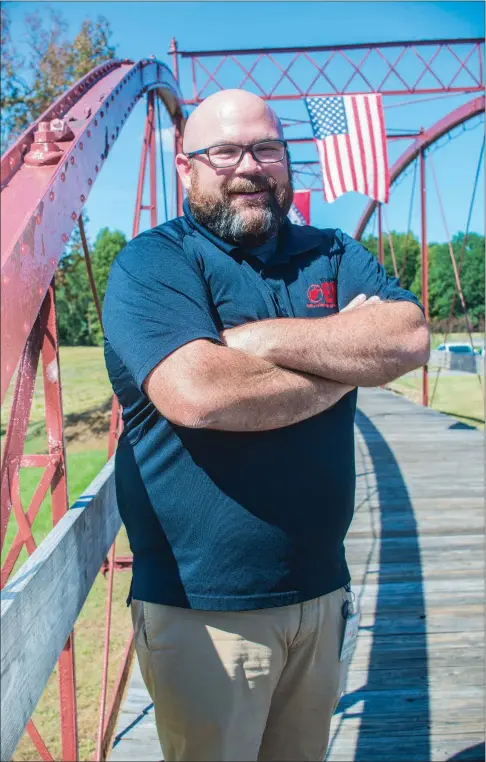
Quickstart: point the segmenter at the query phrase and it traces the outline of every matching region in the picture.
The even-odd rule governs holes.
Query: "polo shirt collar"
[[[277,247],[266,263],[266,267],[287,263],[292,257],[310,250],[318,246],[321,242],[321,235],[318,229],[308,226],[293,225],[287,218],[278,233]],[[234,255],[242,251],[241,247],[224,241],[213,234],[206,228],[198,223],[191,214],[187,197],[183,203],[183,210],[189,224],[221,250],[230,255]]]

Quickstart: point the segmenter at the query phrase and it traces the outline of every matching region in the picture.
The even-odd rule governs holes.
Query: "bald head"
[[[184,132],[183,149],[186,153],[215,144],[223,142],[249,143],[267,138],[283,137],[283,130],[278,118],[272,109],[259,97],[249,92],[242,90],[231,89],[219,91],[207,97],[191,114],[187,120]]]

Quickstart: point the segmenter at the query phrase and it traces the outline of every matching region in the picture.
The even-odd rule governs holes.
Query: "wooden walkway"
[[[484,539],[483,434],[451,418],[420,407],[386,390],[360,390],[356,427],[357,482],[356,513],[346,543],[353,584],[362,612],[360,632],[344,695],[334,716],[328,762],[424,762],[442,760],[484,760]],[[162,760],[151,703],[135,663],[110,758],[113,762],[133,760]]]

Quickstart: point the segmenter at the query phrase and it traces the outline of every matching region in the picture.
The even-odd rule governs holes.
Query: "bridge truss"
[[[114,540],[120,524],[110,517],[113,530],[87,558],[82,593],[59,614],[62,628],[53,615],[40,632],[26,623],[35,651],[28,653],[16,634],[16,622],[28,612],[16,590],[21,588],[16,565],[22,549],[41,558],[43,549],[36,547],[32,528],[46,494],[51,493],[53,527],[67,520],[68,500],[61,380],[56,319],[54,274],[75,226],[79,225],[95,303],[101,316],[81,214],[116,141],[137,102],[145,96],[147,105],[132,235],[139,233],[143,211],[148,212],[151,227],[159,222],[157,203],[156,134],[160,130],[159,105],[166,111],[174,127],[174,151],[180,151],[186,114],[210,93],[226,87],[246,88],[258,94],[278,109],[301,103],[308,96],[373,92],[415,103],[431,98],[469,95],[469,99],[435,124],[389,133],[389,141],[407,141],[405,150],[392,167],[391,180],[395,183],[410,164],[419,161],[423,303],[428,314],[427,188],[426,183],[427,151],[438,139],[484,112],[483,39],[459,39],[353,45],[222,51],[182,51],[172,42],[173,71],[153,58],[141,61],[112,61],[92,71],[71,88],[34,122],[1,159],[2,232],[1,236],[2,336],[1,401],[11,393],[11,405],[6,430],[1,470],[1,539],[3,548],[9,522],[15,521],[15,535],[4,555],[2,569],[4,641],[2,650],[3,702],[9,710],[2,712],[2,759],[9,759],[26,728],[43,760],[54,759],[31,717],[48,679],[58,661],[62,752],[63,761],[79,759],[73,626],[89,590],[100,569],[107,575],[107,616],[105,653],[95,760],[106,758],[133,652],[133,638],[129,637],[110,701],[107,696],[108,651],[114,570],[130,567],[130,559],[116,557]],[[39,360],[42,364],[48,452],[26,454],[25,445]],[[293,163],[296,186],[323,192],[317,160]],[[377,216],[380,260],[384,258],[383,207],[370,201],[357,225],[355,235],[359,239],[374,212]],[[283,118],[290,144],[313,143],[305,116]],[[28,506],[23,505],[20,493],[20,473],[28,468],[43,468],[42,476]],[[118,405],[113,401],[108,456],[113,454],[121,425]],[[192,95],[183,98],[182,67],[191,65]],[[179,181],[175,187],[175,202],[178,213],[182,210],[183,191]],[[428,374],[423,368],[422,401],[428,403]],[[27,584],[37,591],[37,566],[23,590]],[[457,294],[461,297],[460,271],[455,264]],[[66,577],[75,580],[75,571],[66,566]],[[149,204],[143,203],[148,174]],[[37,603],[37,616],[45,619],[45,610]],[[33,592],[28,605],[35,604]]]

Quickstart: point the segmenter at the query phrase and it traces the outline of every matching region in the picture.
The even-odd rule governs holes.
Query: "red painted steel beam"
[[[451,130],[472,118],[484,112],[485,104],[485,95],[470,101],[451,112],[422,133],[404,152],[394,164],[390,172],[390,181],[392,185],[404,170],[413,162],[423,149],[427,148]],[[359,221],[354,234],[355,239],[360,239],[377,205],[376,201],[369,201]]]
[[[193,96],[183,103],[194,105],[200,103],[208,93],[208,86],[223,89],[222,78],[226,64],[237,65],[244,75],[240,82],[235,82],[234,87],[243,88],[250,81],[256,86],[258,95],[269,101],[285,101],[300,100],[308,96],[323,96],[369,92],[377,92],[388,95],[483,92],[484,88],[482,58],[484,40],[480,38],[467,38],[378,43],[302,47],[270,48],[178,52],[176,46],[171,47],[172,56],[191,59],[193,86]],[[381,65],[385,67],[385,75],[377,82],[369,63],[372,57],[381,59]],[[267,76],[270,70],[278,77],[272,85],[260,80],[261,72],[257,74],[257,67],[263,61]],[[327,68],[332,61],[340,63],[340,71],[347,71],[345,85]],[[313,67],[308,78],[294,75],[295,67],[301,60],[306,62],[306,70]],[[418,64],[418,72],[411,74],[406,62],[412,55]],[[365,51],[358,62],[353,61],[352,51]],[[452,73],[444,65],[444,56],[453,63]],[[281,58],[284,54],[293,56],[290,62]]]
[[[313,46],[237,49],[201,51],[185,51],[177,50],[177,54],[183,58],[231,55],[292,53],[303,52],[323,52],[328,51],[351,50],[398,47],[420,47],[434,45],[479,44],[484,42],[484,38],[455,38],[451,39],[438,39],[407,41],[393,41],[370,43],[344,44],[321,46]]]
[[[133,108],[145,92],[155,89],[174,121],[183,122],[186,116],[177,84],[168,67],[153,58],[135,63],[128,61],[111,62],[104,67],[100,67],[76,84],[38,119],[1,159],[2,176],[1,204],[2,208],[1,253],[2,314],[1,337],[2,348],[1,397],[2,401],[66,244],[82,209],[111,149]],[[34,153],[32,149],[36,135],[44,140],[40,147],[57,145],[62,154],[58,163],[30,167],[27,162]],[[69,126],[72,138],[67,140],[53,139],[52,124],[45,126],[56,115]]]

